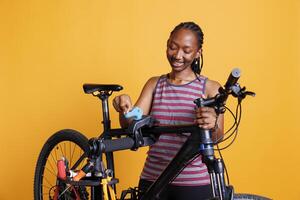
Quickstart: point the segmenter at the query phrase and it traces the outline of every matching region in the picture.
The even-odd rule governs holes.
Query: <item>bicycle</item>
[[[211,130],[202,129],[195,125],[183,126],[166,126],[162,127],[154,126],[154,119],[150,116],[139,116],[135,113],[132,114],[136,117],[127,129],[111,129],[108,101],[109,97],[113,92],[123,90],[122,86],[118,85],[88,84],[83,85],[84,92],[99,98],[102,102],[103,124],[103,132],[99,137],[88,139],[82,134],[75,130],[67,129],[59,131],[51,136],[44,145],[39,155],[36,167],[34,181],[34,200],[41,200],[49,199],[54,200],[97,200],[151,200],[158,199],[166,187],[187,164],[196,156],[201,154],[203,158],[203,162],[207,165],[210,176],[211,184],[213,195],[211,199],[220,200],[243,200],[247,199],[268,200],[268,198],[257,195],[234,193],[233,187],[226,183],[224,172],[225,165],[222,158],[216,158],[214,146],[222,141],[213,142]],[[155,141],[156,135],[164,132],[173,133],[190,133],[186,141],[178,153],[159,177],[142,196],[138,188],[131,188],[122,192],[120,198],[116,198],[116,185],[118,181],[114,176],[114,163],[113,152],[127,149],[136,150],[141,147],[152,145]],[[198,106],[209,106],[214,107],[217,113],[224,113],[226,108],[225,103],[229,95],[238,98],[239,104],[248,95],[254,95],[254,93],[247,91],[245,87],[241,88],[237,82],[240,76],[240,71],[236,68],[230,75],[224,87],[220,87],[218,96],[208,99],[196,99],[194,103]],[[104,154],[107,159],[102,159]]]

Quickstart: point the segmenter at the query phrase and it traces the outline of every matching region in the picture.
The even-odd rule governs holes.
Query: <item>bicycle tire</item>
[[[65,129],[55,133],[47,140],[42,149],[39,155],[36,166],[35,170],[34,183],[34,200],[49,200],[53,199],[51,196],[52,189],[58,185],[57,180],[57,171],[56,162],[63,156],[69,159],[70,168],[72,166],[73,158],[78,157],[78,159],[74,159],[74,161],[77,161],[81,155],[89,150],[88,139],[82,134],[74,130],[69,129]],[[81,186],[82,187],[77,187],[77,191],[80,195],[80,199],[87,199],[87,193],[86,188]],[[74,195],[75,194],[69,194],[68,198],[59,198],[61,199],[72,200]],[[66,153],[68,148],[70,148],[70,152]],[[81,163],[80,168],[83,164],[85,163]]]
[[[258,195],[250,194],[239,193],[235,193],[233,199],[236,200],[270,200],[272,199],[268,198]]]

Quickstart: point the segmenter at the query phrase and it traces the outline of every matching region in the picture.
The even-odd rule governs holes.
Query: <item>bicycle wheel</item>
[[[70,170],[79,159],[89,149],[88,140],[85,136],[78,132],[74,130],[67,129],[59,131],[53,135],[47,140],[42,149],[38,158],[35,171],[34,184],[34,200],[53,200],[57,199],[64,200],[73,200],[80,198],[80,200],[88,199],[88,194],[85,187],[82,186],[78,187],[74,186],[70,187],[60,181],[57,177],[57,161],[63,157],[68,159]],[[86,162],[86,157],[78,163],[76,169],[80,169]],[[58,188],[61,194],[63,190],[63,195],[58,194]]]
[[[232,199],[237,200],[271,200],[271,199],[261,196],[258,195],[248,194],[236,193],[238,194],[234,194],[234,198]]]

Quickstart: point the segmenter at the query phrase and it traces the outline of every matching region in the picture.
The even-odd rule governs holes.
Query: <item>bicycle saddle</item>
[[[83,87],[83,89],[86,94],[90,94],[99,91],[97,92],[106,91],[119,91],[123,89],[123,87],[119,85],[113,84],[84,84]]]

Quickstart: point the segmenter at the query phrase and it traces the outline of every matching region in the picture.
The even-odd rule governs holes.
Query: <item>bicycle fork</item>
[[[226,186],[224,174],[224,164],[223,160],[219,158],[215,158],[214,154],[213,143],[211,135],[212,134],[210,130],[202,130],[201,137],[202,144],[200,146],[200,152],[203,157],[202,158],[203,163],[205,163],[208,169],[208,172],[210,176],[211,186],[213,197],[222,200],[232,200],[233,188],[232,186]]]
[[[222,159],[219,159],[219,158],[212,161],[212,168],[211,170],[208,164],[208,170],[210,177],[212,193],[213,193],[213,197],[217,197],[221,200],[227,200],[226,197],[226,187],[224,175],[224,170],[223,163]]]

